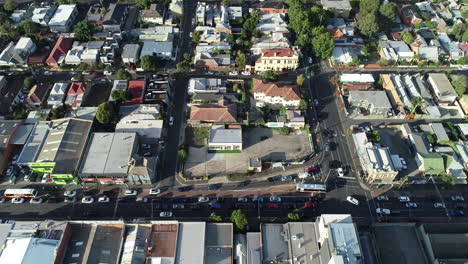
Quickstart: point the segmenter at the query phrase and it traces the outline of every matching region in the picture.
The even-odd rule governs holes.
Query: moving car
[[[21,204],[24,203],[25,199],[20,197],[14,197],[11,201],[11,203],[17,204]]]
[[[379,201],[388,201],[389,200],[388,196],[387,196],[381,195],[383,196],[378,196],[377,199]]]
[[[124,195],[127,196],[133,196],[137,195],[137,190],[127,189],[129,190],[125,190]]]
[[[30,203],[35,204],[39,204],[43,202],[43,199],[41,198],[34,198],[30,200]]]
[[[149,194],[152,195],[156,195],[161,193],[161,190],[156,188],[152,189],[150,189]]]
[[[161,212],[160,215],[160,217],[172,217],[173,213],[172,215],[172,212]]]
[[[357,206],[359,205],[359,201],[355,198],[351,196],[348,196],[346,200],[350,203]]]
[[[94,201],[94,198],[92,197],[86,196],[88,197],[83,197],[81,201],[83,203],[88,203],[86,204],[91,203],[95,202]]]
[[[397,199],[401,202],[410,202],[410,198],[407,196],[401,196]]]
[[[388,215],[390,215],[391,211],[389,209],[381,208],[377,208],[376,210],[377,214]]]
[[[326,151],[330,151],[331,149],[330,143],[326,142],[328,143],[325,143],[325,149]]]
[[[445,204],[443,203],[434,203],[434,208],[446,208]]]
[[[185,208],[184,204],[173,204],[173,209],[184,209]]]
[[[416,203],[412,202],[409,202],[404,205],[408,208],[417,208],[418,207]]]
[[[110,200],[110,198],[106,196],[102,196],[98,198],[98,202],[101,203],[108,203]]]

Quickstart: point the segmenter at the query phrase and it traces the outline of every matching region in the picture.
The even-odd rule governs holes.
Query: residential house
[[[435,46],[426,46],[424,47],[419,47],[417,53],[419,59],[428,60],[426,61],[431,61],[435,62],[439,60],[439,48]]]
[[[228,8],[227,6],[228,18],[229,20],[240,21],[242,18],[242,7],[240,6],[229,6]]]
[[[289,32],[288,26],[286,20],[286,15],[281,13],[269,13],[265,14],[262,14],[258,23],[256,27],[256,29],[262,33],[263,35],[270,36],[274,33],[277,33],[288,34]]]
[[[128,12],[126,5],[111,3],[105,16],[104,17],[102,24],[104,31],[115,32],[120,32],[126,20]]]
[[[164,12],[164,6],[161,4],[151,4],[149,8],[150,9],[147,9],[141,10],[140,17],[142,21],[146,23],[163,24],[164,22],[164,16],[163,18]]]
[[[71,64],[76,65],[81,63],[96,64],[100,58],[101,53],[103,45],[104,45],[104,41],[91,41],[86,43],[82,43],[75,41],[72,48],[67,52],[65,59],[65,64]]]
[[[127,90],[130,97],[130,99],[126,102],[123,103],[126,105],[130,105],[141,104],[143,99],[143,93],[146,85],[146,81],[144,80],[130,80],[132,81],[128,81],[128,86]]]
[[[274,71],[282,71],[286,69],[290,69],[292,70],[296,69],[299,65],[299,61],[300,51],[298,47],[291,47],[293,48],[273,49],[268,49],[262,50],[262,53],[255,63],[255,72],[262,72],[271,70]]]
[[[31,12],[28,12],[29,8],[28,10],[20,10],[16,9],[15,11],[14,9],[9,18],[13,23],[14,24],[18,24],[24,20],[32,16]]]
[[[161,42],[147,41],[143,41],[143,46],[140,53],[140,59],[145,56],[156,56],[162,59],[167,60],[172,60],[173,58],[173,43],[171,42]]]
[[[253,79],[253,87],[255,103],[257,107],[261,107],[266,105],[269,106],[281,107],[284,106],[292,108],[298,108],[301,100],[298,86],[296,85],[287,84],[280,82],[273,82],[265,83],[260,79]]]
[[[251,9],[255,10],[259,10],[262,13],[274,13],[287,14],[288,12],[288,8],[287,4],[283,1],[279,0],[272,0],[270,1],[263,1],[255,2],[251,4]]]
[[[286,126],[293,128],[303,128],[305,125],[305,119],[304,115],[302,115],[300,110],[287,110],[286,113],[286,119],[287,121]]]
[[[205,71],[216,71],[225,69],[229,69],[234,66],[234,61],[231,56],[230,54],[213,55],[210,53],[201,53],[200,55],[200,59],[196,60],[195,63],[194,67],[198,70]]]
[[[22,67],[27,66],[27,60],[30,55],[35,52],[37,47],[31,38],[25,37],[21,37],[15,45],[14,42],[10,42],[4,50],[0,54],[0,65],[11,66],[20,66]]]
[[[22,95],[21,90],[24,86],[23,79],[16,79],[8,81],[4,78],[0,78],[0,80],[3,79],[5,84],[2,86],[0,83],[0,116],[10,116],[13,112],[13,107],[18,104],[21,100],[20,96]]]
[[[113,86],[111,90],[110,96],[109,97],[109,101],[114,101],[114,98],[113,100],[112,95],[113,91],[118,90],[123,90],[127,91],[128,87],[128,80],[114,80],[113,82]]]
[[[212,78],[192,78],[189,80],[188,89],[188,95],[191,96],[198,93],[226,93],[226,88],[225,83],[222,79]]]
[[[332,17],[334,18],[328,18],[328,22],[327,29],[334,38],[353,37],[355,36],[356,27],[356,23],[352,20],[336,17]],[[332,29],[336,30],[330,32],[331,28]],[[332,33],[338,34],[337,36],[333,36],[335,35]]]
[[[429,152],[429,147],[430,149],[429,143],[426,139],[426,135],[422,133],[411,133],[408,137],[412,143],[411,148],[415,156],[415,160],[419,171],[423,172],[424,174],[429,176],[432,175],[439,175],[445,172],[444,158],[438,153],[433,152]]]
[[[57,9],[57,5],[53,5],[45,7],[38,7],[34,8],[32,18],[31,16],[31,21],[32,21],[39,24],[43,26],[47,26]]]
[[[50,20],[48,24],[49,27],[51,31],[56,32],[70,32],[70,30],[75,20],[78,15],[78,10],[76,4],[72,4],[70,5],[59,5],[59,6],[53,16]]]
[[[226,36],[225,32],[221,32],[216,29],[217,28],[206,26],[199,26],[194,30],[200,32],[201,32],[200,37],[200,42],[207,43],[216,43],[225,42],[226,38]],[[228,32],[229,34],[232,32]]]
[[[102,17],[101,15],[103,10],[100,4],[95,4],[91,6],[90,6],[89,10],[88,10],[86,18],[88,21],[88,22],[93,24],[102,23]]]
[[[397,61],[404,60],[409,61],[413,59],[414,53],[405,42],[401,41],[379,41],[379,45],[380,49],[379,53],[382,59],[385,59],[389,61]]]
[[[417,10],[414,5],[408,4],[406,5],[402,5],[399,9],[399,14],[404,23],[410,26],[414,25],[419,24],[423,21]]]
[[[171,26],[167,26],[159,25],[160,26],[156,26],[148,28],[132,29],[131,34],[134,38],[138,38],[141,41],[149,41],[164,42],[169,41],[167,42],[173,41],[174,37],[175,34],[179,32],[178,29]]]
[[[210,130],[209,136],[208,147],[208,152],[224,152],[228,153],[233,152],[242,152],[242,128],[227,128],[223,125],[213,125]]]
[[[86,89],[86,83],[84,82],[72,82],[67,92],[66,98],[64,103],[69,106],[73,108],[77,108],[81,106]]]
[[[458,95],[447,77],[444,73],[429,73],[428,75],[427,82],[429,83],[433,93],[436,99],[439,104],[448,105],[453,104],[456,99]]]
[[[224,53],[224,51],[226,51],[231,50],[231,46],[227,43],[201,43],[196,46],[194,59],[195,61],[199,59],[202,53],[210,53],[214,54],[218,52]]]
[[[333,50],[331,59],[334,63],[343,64],[347,64],[352,62],[353,58],[360,57],[362,56],[361,50],[360,48],[348,47],[344,47],[336,46]]]
[[[349,0],[321,0],[321,3],[324,9],[330,12],[336,17],[350,18],[349,17],[350,13],[352,9],[352,7]]]
[[[144,143],[153,144],[157,143],[161,136],[163,124],[163,120],[158,120],[159,112],[159,105],[142,105],[136,106],[123,106],[120,113],[122,117],[115,127],[115,132],[122,133],[135,133],[139,136],[139,140]]]
[[[230,123],[237,123],[237,106],[234,104],[226,104],[222,101],[217,104],[213,104],[193,105],[190,108],[190,117],[189,122],[194,125],[200,123],[215,123],[219,124]]]
[[[58,82],[54,84],[54,85],[47,100],[48,105],[55,107],[60,106],[63,102],[66,96],[66,93],[70,83],[66,82]]]
[[[66,56],[69,50],[72,48],[73,44],[73,39],[71,38],[59,37],[47,59],[46,62],[47,65],[53,67],[57,67],[64,62]]]
[[[147,79],[148,82],[145,89],[143,103],[148,104],[163,104],[163,103],[167,105],[171,103],[172,93],[173,89],[171,89],[172,83],[172,78],[167,75],[153,75],[152,77]]]
[[[448,37],[447,33],[438,33],[438,39],[440,42],[443,48],[447,53],[449,56],[451,60],[457,60],[461,58],[466,57],[465,56],[464,52],[460,49],[460,43],[458,42],[453,41]]]
[[[262,52],[262,50],[269,49],[277,49],[290,48],[291,44],[289,40],[285,35],[286,34],[278,33],[274,33],[269,37],[261,38],[257,38],[252,46],[250,50],[252,54],[256,55],[260,55]]]
[[[45,101],[46,98],[48,93],[52,86],[51,84],[46,82],[47,83],[39,83],[33,86],[29,92],[26,98],[25,103],[28,107],[37,107],[42,106]]]
[[[169,6],[169,9],[172,13],[173,14],[177,16],[181,16],[183,13],[183,0],[172,0]]]
[[[120,46],[119,41],[121,40],[117,39],[111,38],[105,40],[100,52],[99,57],[99,61],[105,65],[110,65],[114,63],[114,59],[118,51]]]
[[[137,63],[139,59],[140,44],[125,44],[122,49],[122,53],[121,56],[122,62],[128,64],[133,63]]]
[[[365,110],[366,114],[371,115],[387,115],[392,113],[392,107],[389,101],[385,91],[375,91],[369,90],[371,91],[349,91],[348,101],[351,106],[357,108]]]

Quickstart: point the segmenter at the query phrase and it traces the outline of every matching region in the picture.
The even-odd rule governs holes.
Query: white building
[[[38,7],[34,9],[33,14],[31,18],[32,21],[36,23],[40,24],[44,26],[47,26],[52,17],[57,9],[57,5],[53,5],[49,7]]]
[[[242,151],[242,129],[228,129],[224,128],[224,125],[215,125],[211,127],[208,145],[208,152],[227,151]]]
[[[159,105],[141,105],[139,106],[125,106],[121,107],[122,118],[116,126],[115,132],[125,133],[129,133],[134,132],[139,136],[141,141],[148,143],[155,143],[161,136],[163,124],[163,120],[157,120],[159,113]]]
[[[123,63],[127,63],[128,64],[133,63],[137,63],[139,59],[140,44],[125,44],[123,47],[121,56],[122,60]]]
[[[78,14],[78,10],[75,3],[70,5],[60,5],[53,16],[50,20],[48,24],[49,27],[51,31],[56,32],[70,32],[71,26],[73,25],[74,21]]]
[[[70,83],[64,82],[57,82],[59,83],[55,83],[53,87],[47,100],[48,105],[53,106],[58,106],[62,104],[65,98]]]
[[[429,73],[427,80],[439,104],[449,105],[453,103],[456,99],[458,95],[445,74],[443,73]]]
[[[169,6],[169,10],[175,15],[177,16],[181,16],[183,12],[183,0],[172,0]]]
[[[192,78],[189,80],[188,91],[189,96],[191,96],[196,93],[226,93],[226,88],[223,83],[222,79],[210,78]]]
[[[274,33],[281,33],[285,34],[289,33],[288,26],[286,22],[286,19],[285,14],[279,13],[265,13],[267,14],[262,14],[256,28],[258,30],[263,34],[268,35],[270,35]]]
[[[381,49],[380,52],[380,56],[385,59],[389,61],[397,61],[404,60],[409,61],[413,59],[414,55],[414,53],[405,42],[401,41],[379,41],[379,45]]]
[[[145,56],[156,56],[162,58],[160,59],[172,60],[173,58],[173,43],[171,42],[161,42],[147,41],[143,41],[143,46],[140,55],[140,59],[144,57]]]

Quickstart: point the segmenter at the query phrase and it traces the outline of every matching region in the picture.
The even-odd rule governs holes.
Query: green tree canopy
[[[409,45],[410,44],[414,42],[414,38],[410,31],[406,29],[406,30],[403,31],[401,37],[404,42]]]
[[[247,65],[249,57],[247,57],[245,53],[239,50],[235,59],[236,64],[238,69],[240,70],[244,70],[246,65]]]
[[[301,218],[301,216],[297,213],[288,213],[288,220],[292,222],[299,221]]]
[[[146,55],[148,56],[144,56],[141,60],[141,62],[140,64],[144,71],[156,71],[158,67],[158,63],[157,58],[156,58],[153,56]]]
[[[130,97],[127,91],[122,89],[117,89],[113,90],[111,95],[113,100],[116,101],[123,102],[121,101],[126,101],[130,99]]]
[[[266,71],[262,74],[262,78],[269,81],[277,81],[278,79],[278,75],[274,72],[270,70],[267,71]]]
[[[448,187],[454,186],[455,184],[455,182],[453,176],[450,174],[444,173],[440,175],[439,174],[439,178],[440,182],[441,182]]]
[[[468,24],[466,23],[459,23],[461,24],[456,24],[456,25],[452,27],[452,31],[451,33],[456,40],[463,42],[468,42]]]
[[[455,89],[455,90],[459,96],[460,96],[464,95],[468,87],[468,79],[466,75],[461,75],[457,77],[452,81],[452,84]]]
[[[185,162],[188,156],[188,154],[186,150],[184,149],[180,149],[177,154],[179,159],[181,162]]]
[[[194,31],[192,34],[192,41],[194,44],[198,44],[200,41],[201,33],[203,32],[199,31]]]
[[[319,35],[316,35],[312,40],[312,49],[315,55],[323,59],[326,59],[330,58],[333,52],[335,45],[334,41],[331,35],[327,32],[326,32]]]
[[[299,74],[301,75],[298,75],[296,79],[296,83],[301,86],[302,86],[305,80],[305,78],[303,74]]]
[[[369,37],[374,35],[380,31],[380,26],[378,22],[378,18],[376,14],[374,13],[359,13],[356,17],[358,27],[363,35]]]
[[[183,72],[189,72],[191,69],[191,65],[189,61],[185,60],[183,61],[182,61],[176,64],[176,67],[178,71]]]
[[[13,12],[16,8],[17,7],[16,3],[12,0],[7,0],[3,6],[3,7],[5,11],[10,13]]]
[[[17,26],[20,31],[23,31],[25,34],[30,35],[34,35],[40,32],[40,26],[39,24],[29,20],[24,20],[26,21],[23,21]]]
[[[230,218],[231,220],[239,230],[244,231],[248,224],[248,219],[246,215],[241,209],[238,209],[233,211]]]
[[[51,110],[50,115],[50,119],[53,120],[63,118],[65,115],[66,109],[64,105],[62,105],[58,107],[55,107]]]
[[[307,108],[307,104],[305,100],[301,99],[298,107],[300,110],[306,110]]]
[[[121,69],[117,72],[116,77],[118,79],[130,80],[132,79],[132,75],[127,71],[123,69]]]
[[[116,119],[117,118],[113,103],[111,102],[104,102],[99,105],[97,110],[96,113],[96,118],[99,123],[104,124],[109,124],[113,123]]]
[[[29,76],[25,78],[23,83],[24,83],[25,88],[29,90],[30,89],[33,87],[36,82],[35,83],[35,78],[33,76]]]
[[[92,37],[92,35],[94,30],[93,26],[90,23],[89,24],[87,19],[85,19],[75,25],[74,28],[74,35],[76,40],[83,41],[89,41]]]
[[[230,5],[230,1],[228,0],[223,0],[221,3],[222,6],[229,6]]]
[[[385,4],[380,6],[379,9],[379,13],[385,18],[389,20],[393,20],[396,18],[398,10],[398,7],[396,3],[392,2],[389,2]]]
[[[222,217],[217,214],[214,212],[212,212],[209,217],[209,220],[213,222],[220,222],[222,221]]]
[[[141,9],[147,9],[149,8],[151,4],[156,3],[156,1],[152,0],[136,0],[135,3],[136,6]]]

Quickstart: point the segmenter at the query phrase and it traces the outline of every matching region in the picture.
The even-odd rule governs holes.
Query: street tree
[[[182,163],[185,162],[188,156],[188,154],[186,150],[182,148],[182,149],[179,150],[177,154],[179,159]]]
[[[380,5],[380,0],[361,0],[359,3],[359,14],[372,14],[376,15],[377,11],[378,12]]]
[[[301,216],[297,213],[288,213],[288,220],[292,222],[293,222],[301,220]]]
[[[117,73],[116,75],[117,79],[130,80],[132,79],[132,75],[127,71],[123,69],[120,69]]]
[[[183,61],[182,61],[176,64],[176,67],[179,72],[189,72],[191,69],[191,65],[189,61],[185,60]]]
[[[421,110],[425,108],[425,102],[423,98],[419,96],[417,97],[413,97],[411,100],[412,105],[413,103],[413,109],[411,110],[411,114],[415,114],[417,109],[421,109]]]
[[[450,187],[454,186],[455,184],[455,183],[454,179],[452,175],[447,173],[442,173],[444,174],[439,175],[439,179],[445,186]]]
[[[152,3],[156,3],[155,2],[154,0],[136,0],[135,3],[136,6],[141,9],[148,9]]]
[[[299,74],[301,75],[298,75],[296,79],[296,83],[300,86],[302,86],[305,80],[305,78],[303,74]]]
[[[26,21],[22,21],[17,27],[18,28],[26,34],[29,35],[34,35],[40,32],[40,26],[39,24],[29,20],[24,20]]]
[[[4,3],[3,7],[6,12],[10,13],[14,11],[16,9],[17,5],[14,0],[8,0]]]
[[[113,90],[111,95],[113,100],[119,102],[126,101],[130,99],[130,97],[127,91],[122,89],[115,89],[117,90]]]
[[[113,123],[116,119],[116,113],[115,111],[113,102],[104,102],[99,105],[97,110],[96,113],[96,118],[100,124],[109,124]]]
[[[306,110],[307,108],[307,104],[305,100],[301,99],[298,107],[300,110]]]
[[[238,229],[239,230],[244,231],[248,224],[248,219],[246,215],[241,209],[237,209],[232,212],[230,219],[235,225]]]
[[[222,217],[214,212],[212,212],[209,217],[209,220],[213,222],[220,222],[222,221]]]
[[[156,71],[158,67],[158,63],[156,58],[153,56],[152,56],[146,55],[148,56],[144,56],[141,60],[141,64],[140,64],[144,71]]]
[[[230,1],[228,0],[223,0],[221,3],[222,6],[229,6],[230,5]]]
[[[265,71],[262,75],[262,78],[269,81],[273,81],[273,82],[278,80],[278,75],[274,72],[270,70],[267,70],[269,71]]]
[[[93,26],[90,23],[89,24],[87,19],[85,19],[75,25],[73,30],[75,39],[81,41],[89,41],[91,38],[94,30]]]
[[[239,50],[238,52],[237,50],[237,55],[235,59],[236,64],[238,69],[240,70],[244,70],[248,62],[248,58],[245,53]]]
[[[36,82],[35,81],[34,77],[33,76],[29,76],[25,78],[23,82],[26,89],[28,89],[28,90],[32,88]]]
[[[192,34],[192,41],[196,46],[200,41],[201,33],[203,32],[199,31],[194,31]]]

